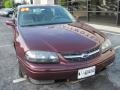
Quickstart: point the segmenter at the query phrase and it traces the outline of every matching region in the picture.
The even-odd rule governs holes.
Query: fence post
[[[117,12],[116,21],[116,25],[120,25],[120,0],[118,0],[118,5]]]
[[[87,20],[89,23],[90,19],[90,11],[89,13],[90,10],[91,0],[87,0]]]

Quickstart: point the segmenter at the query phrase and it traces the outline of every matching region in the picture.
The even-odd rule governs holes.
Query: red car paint
[[[71,62],[63,57],[63,53],[75,52],[79,52],[81,53],[95,48],[98,47],[100,48],[101,44],[106,40],[106,36],[102,33],[96,30],[90,26],[85,24],[86,23],[78,22],[73,22],[75,23],[62,24],[48,25],[29,27],[20,27],[13,24],[13,22],[9,21],[6,22],[7,25],[11,25],[13,27],[14,35],[14,45],[22,73],[23,71],[27,76],[36,80],[57,80],[62,79],[77,80],[78,70],[81,69],[93,66],[96,66],[96,73],[100,72],[103,69],[114,61],[115,57],[115,53],[113,49],[112,48],[105,52],[106,53],[101,53],[96,57],[91,59],[91,60],[80,62]],[[33,63],[26,60],[25,53],[30,50],[37,50],[54,52],[58,53],[59,59],[59,63],[55,64],[47,64]]]

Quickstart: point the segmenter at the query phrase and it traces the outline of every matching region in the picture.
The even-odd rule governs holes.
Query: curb
[[[93,24],[87,23],[89,25],[99,30],[110,32],[116,33],[120,33],[120,27],[117,27],[116,25],[116,27],[104,25]]]

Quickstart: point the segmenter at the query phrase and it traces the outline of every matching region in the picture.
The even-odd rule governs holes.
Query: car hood
[[[27,47],[31,50],[41,50],[45,51],[60,52],[74,52],[78,51],[80,52],[85,51],[91,48],[93,48],[99,44],[99,40],[93,33],[86,30],[84,30],[81,28],[75,26],[71,24],[59,24],[61,25],[55,24],[57,25],[50,25],[38,26],[24,27],[20,27],[19,30],[24,41]]]

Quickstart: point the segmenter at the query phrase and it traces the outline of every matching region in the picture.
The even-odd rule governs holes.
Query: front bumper
[[[46,64],[37,66],[34,64],[29,63],[29,65],[27,61],[27,63],[23,63],[26,61],[22,62],[20,59],[19,62],[22,69],[26,74],[29,77],[36,80],[55,80],[64,79],[73,80],[77,80],[78,70],[79,69],[86,68],[92,66],[96,66],[96,74],[98,73],[107,66],[113,62],[115,58],[115,54],[114,50],[110,50],[105,53],[101,55],[101,56],[87,62],[72,63],[64,64],[54,64],[50,65]]]

